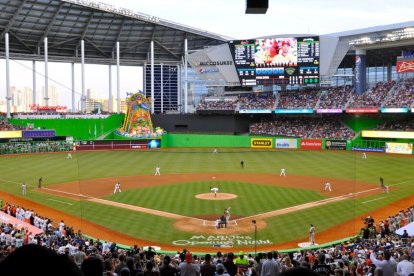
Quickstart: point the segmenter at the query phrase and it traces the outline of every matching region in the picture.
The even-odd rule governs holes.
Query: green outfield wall
[[[52,129],[56,130],[56,136],[72,136],[76,140],[86,140],[95,139],[100,136],[104,134],[112,131],[120,127],[124,119],[124,114],[111,114],[108,118],[102,119],[10,119],[10,122],[14,125],[18,125],[22,126],[26,128],[28,124],[33,124],[35,129],[39,128],[44,129]]]

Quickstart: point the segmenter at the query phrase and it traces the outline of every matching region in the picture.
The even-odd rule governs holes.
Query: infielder
[[[331,186],[332,185],[328,182],[325,183],[324,191],[328,191],[326,190],[332,191]]]
[[[158,165],[156,166],[155,175],[159,175],[160,177],[160,166]]]
[[[285,170],[283,167],[280,172],[280,176],[286,176],[285,171]]]
[[[210,187],[210,190],[213,194],[214,192],[214,197],[216,197],[219,190],[219,188],[217,187]]]
[[[384,181],[382,177],[380,177],[380,186],[383,191],[388,193],[389,191],[388,185],[387,187],[384,183]]]
[[[113,193],[114,194],[117,192],[121,193],[122,191],[121,190],[121,186],[120,182],[117,182],[115,185]]]

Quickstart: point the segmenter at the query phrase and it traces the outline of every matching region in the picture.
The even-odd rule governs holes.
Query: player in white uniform
[[[72,155],[73,154],[69,153],[68,152],[67,159],[72,159]]]
[[[229,207],[224,210],[224,214],[226,219],[226,223],[228,224],[230,220],[230,211],[231,207]]]
[[[286,176],[285,171],[285,170],[283,167],[280,172],[280,176]]]
[[[22,183],[21,190],[22,188],[22,195],[25,196],[26,196],[27,192],[27,187],[26,183]]]
[[[159,175],[160,177],[160,166],[158,165],[156,166],[155,175]]]
[[[365,152],[363,152],[362,155],[362,159],[367,159],[367,156]]]
[[[324,191],[328,191],[326,190],[332,191],[331,186],[332,185],[328,182],[325,182],[325,184]]]
[[[213,150],[213,154],[217,154],[218,152],[217,148],[216,148]]]
[[[311,224],[309,230],[309,243],[312,245],[316,244],[315,243],[315,226],[314,228],[313,224]]]
[[[117,192],[121,192],[119,193],[123,192],[121,190],[121,186],[120,182],[117,182],[115,185],[113,193],[115,194]]]
[[[219,190],[219,188],[217,187],[210,187],[210,190],[213,194],[214,192],[214,197],[216,197]]]

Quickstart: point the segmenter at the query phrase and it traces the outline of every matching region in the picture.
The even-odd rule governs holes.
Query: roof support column
[[[184,49],[185,53],[184,62],[185,85],[184,88],[184,113],[187,114],[188,110],[188,44],[187,37],[184,42]]]
[[[46,36],[44,39],[44,54],[45,72],[45,79],[44,98],[44,102],[45,106],[48,106],[49,101],[48,90],[48,69],[48,39]]]
[[[355,63],[355,93],[357,94],[361,94],[365,92],[366,88],[366,50],[358,49],[356,50]]]
[[[71,88],[72,92],[71,105],[71,112],[75,112],[76,111],[75,98],[75,65],[73,61],[71,64]]]
[[[120,45],[119,41],[117,41],[116,46],[116,54],[117,72],[117,113],[119,113],[121,112],[120,107]]]
[[[5,35],[5,48],[6,54],[5,52],[6,62],[6,92],[7,110],[7,118],[11,118],[10,112],[11,110],[11,105],[10,86],[10,81],[9,62],[9,35],[7,32]]]
[[[154,96],[154,41],[151,40],[150,46],[151,50],[149,51],[151,51],[150,56],[151,54],[151,70],[150,74],[151,78],[151,114],[154,114],[155,111],[154,106],[155,99]]]
[[[86,105],[85,100],[86,102],[85,89],[85,62],[84,45],[84,41],[82,38],[81,43],[81,91],[81,113],[85,113],[86,112],[86,108],[85,107]]]
[[[32,103],[34,106],[37,102],[37,98],[36,81],[36,62],[34,59],[32,62]]]
[[[181,97],[181,65],[177,65],[177,84],[178,82],[177,93],[177,109],[181,115],[182,111],[181,106],[182,106]]]
[[[109,88],[108,103],[108,109],[109,113],[111,113],[113,112],[113,108],[112,93],[112,68],[111,64],[107,67],[109,67],[109,71],[108,69],[109,74],[108,76],[109,80],[108,84]]]
[[[392,81],[392,63],[388,63],[387,66],[387,81],[390,82]]]
[[[160,109],[161,114],[162,114],[164,110],[163,103],[163,99],[164,95],[163,88],[164,84],[163,79],[163,65],[161,62],[160,71],[161,69],[160,74],[161,79],[160,82],[160,86],[161,84],[160,88],[161,106],[161,111]]]

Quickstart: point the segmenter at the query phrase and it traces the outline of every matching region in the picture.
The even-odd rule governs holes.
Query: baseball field
[[[307,243],[309,225],[314,223],[316,230],[316,243],[321,244],[355,235],[363,225],[361,218],[371,214],[377,221],[414,204],[414,160],[412,156],[368,153],[367,159],[361,159],[361,152],[341,151],[263,150],[219,148],[218,154],[212,154],[213,148],[178,148],[161,150],[81,152],[71,154],[74,159],[67,159],[67,153],[0,156],[0,198],[14,204],[20,204],[56,221],[62,220],[87,235],[128,245],[156,245],[165,250],[179,250],[185,247],[201,252],[211,252],[241,249],[252,252],[256,243],[257,250],[297,248],[299,243]],[[227,228],[215,229],[214,222],[229,206],[231,215]],[[389,193],[382,192],[379,185],[380,176],[390,189]],[[28,194],[24,197],[20,194],[23,181],[28,184]],[[115,182],[120,182],[122,192],[113,194]],[[220,188],[216,198],[210,190],[211,186]],[[325,182],[331,182],[332,191],[324,191]],[[160,166],[161,176],[154,176],[156,165]],[[43,177],[42,189],[37,189],[39,177]],[[282,167],[286,172],[286,176],[279,176]]]

